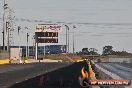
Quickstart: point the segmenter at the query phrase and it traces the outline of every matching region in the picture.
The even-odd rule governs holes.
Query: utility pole
[[[3,32],[2,33],[3,33],[3,50],[5,50],[5,38],[7,38],[6,40],[7,40],[7,50],[9,52],[10,47],[9,47],[9,38],[10,38],[10,21],[9,21],[11,19],[9,18],[9,14],[8,15],[6,13],[9,13],[10,12],[9,10],[11,9],[9,7],[6,0],[4,0],[4,5],[3,8],[4,8],[4,11],[3,11]],[[5,34],[7,34],[5,35]],[[6,33],[5,33],[6,32]]]
[[[2,31],[3,35],[3,50],[5,50],[5,11],[8,7],[8,5],[6,4],[5,0],[4,1],[3,9],[4,9],[3,13],[4,11],[3,16],[3,33]]]

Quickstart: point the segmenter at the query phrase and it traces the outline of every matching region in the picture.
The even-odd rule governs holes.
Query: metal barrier
[[[5,59],[9,58],[9,53],[7,52],[0,51],[0,59]]]
[[[89,61],[88,66],[90,75],[90,79],[93,80],[97,80],[94,72],[91,65]],[[92,88],[101,88],[98,86],[92,86]],[[91,63],[94,64],[92,61]]]
[[[9,53],[4,51],[0,50],[0,64],[9,64],[10,60],[9,62]]]

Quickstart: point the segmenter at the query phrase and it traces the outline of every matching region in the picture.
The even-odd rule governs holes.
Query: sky
[[[117,50],[121,51],[124,50],[132,53],[132,4],[132,0],[6,0],[9,4],[10,8],[14,10],[14,12],[11,16],[15,16],[14,25],[14,32],[12,32],[12,36],[13,45],[18,45],[19,43],[18,44],[17,26],[21,26],[22,27],[20,39],[21,39],[20,44],[25,45],[26,45],[25,38],[27,30],[24,30],[25,27],[27,27],[31,30],[28,30],[28,31],[30,35],[30,44],[31,46],[33,42],[32,37],[35,29],[34,26],[39,23],[58,23],[63,26],[62,31],[59,36],[59,43],[57,44],[65,44],[65,29],[64,24],[68,25],[70,28],[70,51],[72,51],[72,32],[75,32],[75,50],[78,51],[85,47],[90,48],[95,48],[97,49],[99,53],[101,53],[104,46],[109,45],[113,46],[114,48],[113,49],[119,51]],[[5,0],[0,0],[0,32],[2,31],[2,23],[3,5],[3,1]],[[0,45],[2,45],[2,33],[0,33],[0,41]],[[34,20],[36,20],[42,21],[40,22]],[[73,26],[77,27],[73,29]],[[22,20],[22,19],[26,19],[27,20]],[[46,45],[48,44],[43,44]]]

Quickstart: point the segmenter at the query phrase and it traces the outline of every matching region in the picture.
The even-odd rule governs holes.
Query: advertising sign
[[[59,32],[61,30],[61,26],[57,24],[40,24],[36,25],[36,31],[34,32]]]

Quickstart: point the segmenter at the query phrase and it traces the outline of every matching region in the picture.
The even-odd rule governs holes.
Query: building
[[[66,45],[46,45],[45,47],[43,46],[38,46],[38,55],[44,55],[44,53],[47,54],[56,54],[65,53],[66,51]],[[35,46],[29,46],[29,56],[34,56],[35,54]],[[20,46],[21,49],[22,47],[22,56],[26,56],[26,46]],[[10,48],[19,48],[19,46],[10,46]],[[1,50],[2,48],[2,46],[0,46]]]
[[[66,51],[66,46],[64,45],[47,45],[46,47],[45,45],[46,54],[54,54],[65,53]]]

